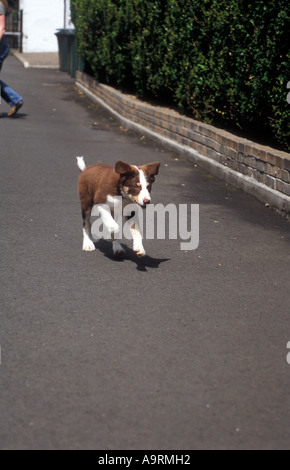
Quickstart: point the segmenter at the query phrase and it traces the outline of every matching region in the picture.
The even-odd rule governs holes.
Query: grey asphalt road
[[[185,160],[143,137],[126,131],[106,113],[78,92],[71,78],[63,72],[22,68],[15,58],[9,57],[0,76],[24,96],[25,105],[15,119],[6,119],[7,105],[2,102],[0,109],[0,228],[1,284],[0,449],[188,450],[193,449],[290,449],[290,367],[286,360],[290,338],[289,305],[289,222],[280,215],[244,193],[212,177]],[[159,160],[162,164],[153,192],[153,203],[200,204],[200,244],[195,251],[181,251],[178,240],[145,240],[148,257],[139,260],[132,251],[129,243],[123,261],[112,257],[109,242],[101,241],[95,253],[82,253],[82,229],[77,187],[78,170],[75,163],[75,155],[84,155],[88,164],[103,162],[113,163],[119,159],[138,164]]]

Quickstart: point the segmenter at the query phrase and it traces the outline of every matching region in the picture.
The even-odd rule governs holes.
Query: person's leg
[[[22,97],[19,95],[11,88],[4,82],[0,80],[0,85],[1,97],[7,102],[11,109],[8,114],[8,118],[14,116],[23,104]],[[8,55],[10,50],[10,46],[5,37],[4,37],[0,43],[0,71],[1,71],[3,63],[5,59]]]
[[[5,59],[8,55],[10,50],[10,46],[5,37],[4,37],[0,43],[0,72],[2,67],[2,66]]]
[[[0,79],[1,96],[8,104],[11,108],[15,106],[22,101],[22,97],[19,95],[5,83],[1,80]]]

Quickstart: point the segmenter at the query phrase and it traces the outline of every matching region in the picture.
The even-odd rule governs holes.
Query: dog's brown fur
[[[94,245],[91,238],[91,226],[90,219],[93,206],[111,203],[116,196],[122,196],[123,205],[132,202],[139,205],[143,208],[151,202],[151,189],[156,176],[159,172],[160,162],[156,162],[137,167],[121,161],[116,162],[115,169],[112,165],[102,164],[94,165],[86,168],[81,156],[79,158],[78,165],[82,172],[79,178],[79,193],[81,204],[83,222],[84,236],[83,249],[86,251],[94,251]],[[140,232],[136,224],[132,229],[133,239],[135,234],[135,250],[140,256],[144,256],[145,252],[140,237]],[[123,252],[120,244],[115,243],[114,252],[119,254]]]

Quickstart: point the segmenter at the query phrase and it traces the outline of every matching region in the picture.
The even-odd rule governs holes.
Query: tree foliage
[[[197,119],[212,123],[248,130],[254,127],[273,136],[277,144],[290,151],[289,130],[290,106],[287,102],[287,85],[290,81],[290,53],[289,42],[290,20],[290,4],[285,0],[255,0],[248,2],[235,0],[72,0],[72,14],[77,33],[79,51],[89,70],[97,80],[128,90],[134,90],[138,96],[166,98],[168,105],[174,104]]]

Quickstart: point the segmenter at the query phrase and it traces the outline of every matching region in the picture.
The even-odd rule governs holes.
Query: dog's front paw
[[[146,254],[146,252],[143,246],[138,243],[136,244],[134,244],[133,247],[134,252],[140,257],[144,257]]]
[[[135,251],[139,258],[140,257],[144,257],[146,254],[146,252],[144,248],[143,249],[136,251]]]
[[[118,240],[113,242],[113,252],[115,256],[123,256],[125,254],[125,250],[122,246]]]

